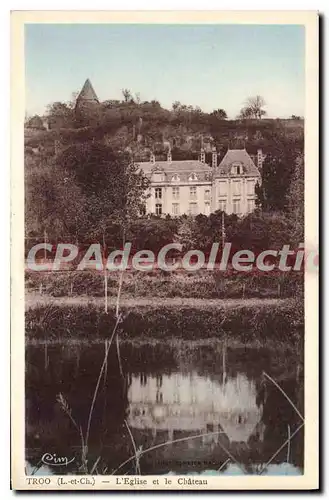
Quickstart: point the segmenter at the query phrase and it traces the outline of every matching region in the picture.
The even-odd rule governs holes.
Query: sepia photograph
[[[21,124],[22,148],[17,174],[22,189],[16,205],[22,212],[20,256],[23,282],[21,336],[14,334],[13,345],[20,343],[20,392],[12,418],[22,418],[20,483],[22,488],[169,489],[249,489],[242,480],[269,481],[273,489],[300,488],[312,465],[317,468],[317,380],[316,321],[306,320],[306,302],[315,314],[318,261],[317,241],[304,224],[316,225],[316,195],[307,171],[313,171],[317,183],[318,167],[310,155],[317,152],[316,112],[312,138],[307,141],[308,121],[307,101],[308,77],[317,82],[317,13],[295,13],[276,19],[269,12],[258,19],[255,13],[243,20],[243,13],[201,18],[158,17],[154,23],[142,15],[93,21],[74,21],[63,13],[63,22],[54,20],[20,21],[23,48]],[[313,385],[313,403],[311,393],[304,390],[309,379]],[[313,444],[307,453],[306,430]],[[316,487],[317,470],[308,484]],[[307,294],[313,294],[313,302],[307,302]],[[306,366],[305,355],[313,356]],[[313,45],[308,40],[311,26]],[[313,347],[306,348],[306,337]]]

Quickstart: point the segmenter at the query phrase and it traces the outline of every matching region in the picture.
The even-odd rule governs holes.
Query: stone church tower
[[[84,84],[81,91],[78,96],[76,101],[75,110],[77,112],[91,111],[98,108],[99,104],[99,100],[91,83],[89,79],[87,79]]]

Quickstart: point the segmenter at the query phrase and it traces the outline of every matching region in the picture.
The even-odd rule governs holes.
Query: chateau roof
[[[99,103],[98,97],[97,96],[89,79],[87,79],[84,84],[80,93],[77,98],[77,104],[82,103],[90,102],[93,103]]]
[[[245,149],[229,149],[226,153],[220,164],[217,169],[216,176],[225,176],[230,174],[230,170],[233,164],[237,163],[241,163],[244,167],[244,174],[248,176],[260,176],[260,173],[258,169],[250,156]]]
[[[198,160],[188,160],[178,161],[174,160],[170,162],[169,161],[141,162],[139,164],[145,174],[150,173],[154,170],[162,170],[165,172],[175,173],[176,172],[190,172],[188,173],[197,172],[211,172],[212,170],[209,165]]]
[[[154,171],[161,171],[168,175],[171,178],[174,174],[178,174],[180,183],[189,181],[189,177],[194,172],[197,176],[197,180],[203,182],[211,182],[212,170],[210,166],[198,160],[188,160],[178,161],[175,160],[171,161],[140,162],[139,165],[141,169],[147,177],[150,177]]]

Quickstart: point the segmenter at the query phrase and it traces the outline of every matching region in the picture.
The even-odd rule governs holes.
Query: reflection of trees
[[[243,373],[249,378],[256,379],[260,377],[263,370],[267,369],[273,358],[274,353],[269,348],[261,348],[257,349],[245,347],[230,347],[227,341],[219,341],[211,344],[185,350],[183,354],[176,353],[179,358],[179,366],[181,370],[187,372],[192,369],[197,371],[200,376],[208,376],[215,380],[220,381],[223,376],[223,369],[228,377],[234,377],[239,373]]]
[[[279,447],[288,437],[288,432],[292,433],[302,422],[289,402],[272,383],[265,380],[259,388],[257,398],[259,403],[263,404],[264,409],[263,414],[262,421],[264,429],[263,454],[266,460],[270,459]],[[297,384],[295,378],[280,379],[279,385],[289,397],[303,413],[303,384]],[[290,455],[289,459],[290,463],[302,468],[303,466],[303,429],[301,429],[297,435],[290,443]],[[275,459],[273,463],[287,462],[287,447],[285,447],[278,455]]]
[[[160,378],[163,373],[169,373],[172,371],[177,369],[177,362],[175,358],[175,352],[173,348],[169,346],[163,347],[163,344],[159,345],[144,345],[138,346],[127,343],[122,343],[122,350],[121,354],[123,367],[125,373],[129,372],[135,374],[157,374]]]
[[[27,455],[36,460],[40,458],[44,452],[56,452],[57,455],[79,456],[81,443],[79,435],[67,416],[63,412],[56,401],[57,394],[62,393],[70,408],[74,419],[85,430],[94,391],[101,364],[104,358],[104,348],[99,345],[92,345],[85,348],[78,348],[70,346],[48,346],[49,364],[45,367],[44,360],[44,347],[29,347],[27,351],[26,378],[26,439]],[[115,352],[109,354],[106,378],[104,378],[94,409],[89,442],[89,455],[96,458],[112,445],[117,436],[121,438],[122,424],[126,415],[127,399],[127,385],[120,376]]]

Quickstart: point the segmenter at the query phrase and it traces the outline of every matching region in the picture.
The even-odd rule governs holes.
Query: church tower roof
[[[99,101],[94,89],[89,79],[89,77],[85,82],[77,98],[76,105],[83,104],[92,103],[99,104]]]

